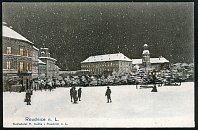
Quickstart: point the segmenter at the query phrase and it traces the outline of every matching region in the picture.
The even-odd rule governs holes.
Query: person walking
[[[152,81],[153,85],[154,85],[152,90],[150,91],[153,92],[157,92],[156,81],[157,77],[156,79],[156,73],[152,73]]]
[[[108,86],[105,94],[106,97],[107,95],[107,103],[109,103],[109,101],[112,102],[111,97],[111,90]]]
[[[78,98],[80,102],[81,100],[80,101],[82,91],[80,87],[78,90]]]
[[[25,102],[27,102],[26,106],[27,105],[32,105],[30,104],[31,100],[31,90],[28,89],[26,92],[26,95]]]
[[[77,91],[75,87],[74,86],[73,93],[74,104],[77,104],[78,97],[77,96]]]
[[[70,92],[71,102],[74,102],[72,101],[73,97],[73,92],[74,88],[72,87],[70,90]]]

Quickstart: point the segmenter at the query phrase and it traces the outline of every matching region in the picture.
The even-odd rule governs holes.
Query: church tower
[[[148,49],[148,45],[146,44],[144,44],[143,49],[144,49],[142,55],[142,63],[144,67],[146,72],[148,72],[149,69],[151,65],[150,62],[150,53]]]

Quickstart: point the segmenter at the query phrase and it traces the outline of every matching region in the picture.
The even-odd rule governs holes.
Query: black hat
[[[109,88],[108,86],[107,88]]]

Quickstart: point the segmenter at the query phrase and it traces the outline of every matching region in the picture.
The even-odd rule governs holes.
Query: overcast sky
[[[80,69],[80,62],[93,55],[116,53],[120,52],[132,59],[135,58],[141,58],[142,48],[145,43],[148,44],[151,55],[151,57],[157,57],[162,56],[169,60],[171,63],[182,62],[193,62],[194,54],[194,3],[175,3],[173,2],[169,3],[143,2],[139,3],[135,2],[117,3],[66,3],[68,2],[60,3],[52,3],[48,2],[44,3],[30,3],[3,3],[2,7],[3,21],[8,23],[15,30],[34,43],[36,47],[49,47],[50,51],[52,57],[57,59],[57,65],[64,70],[75,70]]]

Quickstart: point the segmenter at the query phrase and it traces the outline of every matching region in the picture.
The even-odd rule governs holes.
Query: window
[[[23,56],[24,49],[22,48],[20,48],[20,55]]]
[[[29,67],[30,72],[32,69],[32,64],[30,62]]]
[[[29,53],[28,56],[32,57],[33,53],[30,49],[28,52]]]
[[[23,71],[23,62],[20,62],[20,72]]]
[[[9,54],[11,54],[11,47],[7,47],[6,53]]]
[[[11,64],[10,61],[7,61],[6,65],[6,69],[10,69],[11,68]]]
[[[28,64],[27,62],[26,69],[28,72]]]
[[[28,53],[29,53],[27,49],[26,51],[27,56],[28,58]]]
[[[17,60],[14,60],[12,64],[13,66],[12,67],[13,69],[17,69]]]

